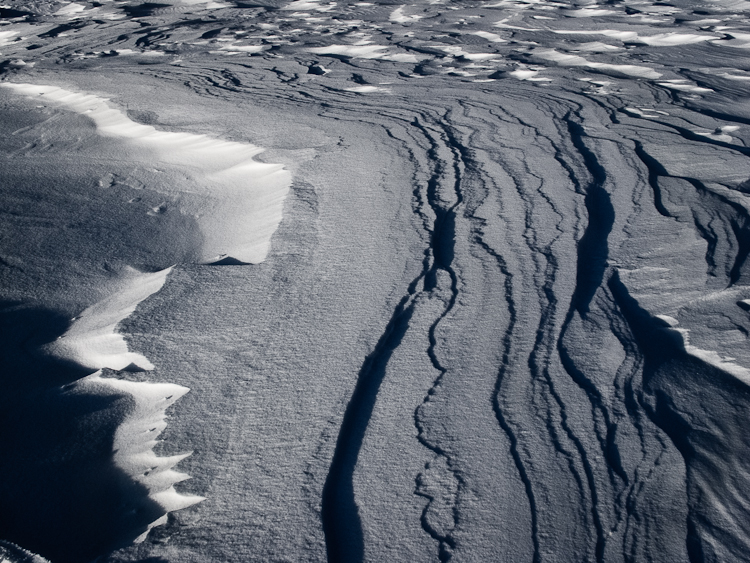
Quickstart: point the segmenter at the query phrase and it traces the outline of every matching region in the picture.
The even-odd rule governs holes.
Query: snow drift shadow
[[[355,499],[353,479],[358,457],[376,401],[379,388],[385,376],[387,364],[394,350],[398,347],[406,332],[413,311],[412,307],[407,306],[408,298],[404,298],[397,307],[376,347],[366,359],[358,376],[357,383],[344,415],[335,450],[322,495],[322,523],[325,535],[329,563],[353,563],[364,560],[364,542],[361,521]]]
[[[147,487],[135,481],[114,463],[112,452],[115,432],[135,406],[133,399],[126,394],[114,391],[92,394],[75,385],[76,381],[91,372],[73,364],[44,355],[38,351],[41,346],[56,339],[68,328],[69,320],[52,311],[5,302],[0,308],[0,330],[5,336],[0,342],[3,393],[0,397],[0,441],[3,445],[0,461],[0,536],[57,563],[89,561],[115,548],[131,542],[146,531],[149,525],[164,514],[164,509],[150,497]]]
[[[745,383],[723,370],[689,353],[681,334],[664,321],[645,311],[631,295],[616,272],[609,281],[609,286],[643,356],[643,393],[639,399],[650,417],[669,437],[683,457],[687,472],[688,517],[687,528],[687,550],[692,563],[743,560],[750,549],[750,525],[746,517],[750,487],[750,390]]]

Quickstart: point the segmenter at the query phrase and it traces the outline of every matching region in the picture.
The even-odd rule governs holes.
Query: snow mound
[[[291,183],[291,175],[282,165],[258,162],[253,158],[264,150],[253,145],[216,139],[203,135],[160,131],[152,126],[134,122],[118,109],[110,107],[108,100],[93,95],[73,92],[53,86],[12,83],[2,83],[3,86],[25,96],[59,105],[91,118],[99,134],[124,140],[141,150],[145,150],[155,165],[162,164],[177,166],[195,178],[197,186],[203,186],[203,192],[196,194],[181,193],[179,188],[174,188],[173,196],[180,197],[182,212],[196,217],[204,238],[199,260],[202,263],[211,263],[229,256],[243,263],[257,263],[264,260],[270,247],[270,239],[281,221],[283,204]]]

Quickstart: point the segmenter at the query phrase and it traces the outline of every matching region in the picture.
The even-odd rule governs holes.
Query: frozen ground
[[[9,0],[0,7],[0,347],[0,562],[311,562],[750,562],[750,2],[735,0],[561,2],[540,0],[456,1],[191,0],[66,2]]]

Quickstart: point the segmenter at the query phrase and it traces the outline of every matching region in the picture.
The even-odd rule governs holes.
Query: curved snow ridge
[[[107,368],[115,370],[135,369],[140,370],[151,370],[155,367],[143,355],[129,351],[127,344],[123,336],[115,331],[117,325],[134,312],[138,304],[161,289],[172,268],[153,273],[142,273],[132,268],[127,268],[122,277],[118,280],[113,294],[83,311],[74,321],[67,331],[53,343],[46,347],[46,351],[59,358],[71,361],[85,368],[96,370]]]
[[[186,474],[173,470],[174,466],[191,453],[159,458],[152,449],[158,444],[156,439],[166,427],[166,410],[190,390],[186,387],[167,383],[138,382],[102,377],[102,367],[117,370],[131,369],[150,370],[155,368],[144,356],[130,351],[122,334],[116,332],[117,325],[135,311],[137,305],[160,290],[172,268],[153,273],[144,273],[128,268],[117,282],[111,295],[88,308],[77,318],[63,336],[45,350],[60,359],[71,361],[96,372],[75,382],[75,386],[95,395],[104,386],[132,397],[136,406],[116,430],[113,445],[113,463],[149,491],[148,496],[163,508],[164,513],[150,525],[135,541],[142,541],[154,526],[165,523],[168,512],[185,508],[202,501],[204,497],[179,494],[173,485],[190,477]]]
[[[174,187],[168,194],[177,197],[182,213],[195,216],[204,238],[198,261],[208,263],[229,259],[243,263],[257,263],[264,260],[270,247],[270,240],[281,221],[283,205],[291,183],[291,174],[280,164],[262,163],[253,159],[264,150],[254,145],[218,139],[199,134],[167,132],[130,120],[123,112],[110,106],[108,100],[94,95],[74,92],[54,86],[14,83],[4,83],[0,85],[28,97],[53,103],[88,117],[93,121],[100,135],[122,139],[137,148],[145,150],[154,165],[162,164],[175,166],[196,179],[200,193],[188,192],[180,187]]]
[[[684,328],[679,328],[679,320],[667,315],[656,315],[656,317],[668,324],[670,332],[679,334],[682,339],[683,345],[686,353],[701,360],[710,365],[728,374],[750,386],[750,369],[734,362],[734,358],[724,358],[718,352],[711,350],[705,350],[690,344],[689,330]]]
[[[130,395],[135,401],[135,408],[116,431],[113,444],[113,457],[115,464],[148,490],[148,496],[163,509],[164,514],[149,524],[146,531],[135,539],[136,544],[142,542],[153,527],[167,523],[167,513],[189,507],[202,501],[206,497],[177,493],[173,484],[189,479],[189,475],[172,469],[192,453],[161,457],[156,455],[152,449],[159,443],[157,439],[166,427],[166,410],[189,391],[187,387],[166,383],[136,382],[118,379],[101,377],[102,371],[97,372],[76,382],[77,387],[95,392],[97,386],[105,386],[116,391]]]

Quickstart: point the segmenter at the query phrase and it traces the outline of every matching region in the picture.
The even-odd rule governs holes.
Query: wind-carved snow
[[[422,18],[422,16],[416,14],[412,15],[406,15],[404,12],[404,6],[401,6],[392,12],[389,17],[390,20],[397,23],[409,23],[416,22]]]
[[[355,58],[368,59],[379,59],[400,62],[407,62],[416,63],[421,59],[416,55],[405,53],[394,53],[388,46],[380,45],[373,45],[368,42],[364,42],[364,44],[346,45],[331,45],[324,47],[317,47],[308,49],[311,53],[324,55],[328,54],[333,55],[338,55]]]
[[[13,37],[17,36],[19,32],[14,30],[4,30],[0,32],[0,46],[2,46],[10,43]]]
[[[201,496],[179,493],[175,490],[174,485],[191,477],[173,469],[179,462],[188,457],[191,453],[168,456],[157,456],[153,450],[159,442],[157,438],[166,427],[166,410],[189,391],[187,387],[165,383],[136,382],[103,377],[99,371],[75,383],[83,391],[97,392],[97,386],[103,386],[130,395],[135,401],[134,409],[118,428],[113,441],[113,462],[136,482],[146,487],[150,498],[163,508],[164,514],[149,524],[144,532],[133,541],[137,543],[143,542],[153,527],[166,524],[168,513],[190,507],[204,500]]]
[[[71,110],[92,120],[98,135],[124,141],[125,149],[117,162],[145,163],[152,167],[177,168],[193,181],[180,184],[161,181],[156,185],[138,186],[163,193],[176,203],[181,213],[193,217],[201,230],[202,244],[193,254],[199,263],[241,264],[262,262],[266,257],[271,238],[281,220],[282,207],[290,184],[290,174],[282,165],[261,163],[253,158],[263,150],[256,146],[187,133],[164,132],[133,121],[102,98],[50,86],[4,83],[3,87],[42,103]],[[63,392],[91,397],[128,396],[134,404],[116,429],[113,439],[111,459],[113,466],[132,480],[132,490],[146,489],[148,502],[134,497],[133,502],[146,510],[134,520],[156,516],[152,523],[136,523],[140,536],[134,540],[141,543],[153,527],[167,522],[167,514],[202,502],[203,497],[178,493],[173,486],[190,476],[175,470],[174,466],[191,454],[159,456],[153,451],[166,424],[166,410],[190,389],[184,386],[167,383],[138,382],[104,376],[104,369],[119,371],[148,371],[156,369],[149,359],[129,348],[124,335],[117,331],[118,325],[132,314],[140,303],[160,291],[173,267],[154,272],[142,272],[127,266],[102,290],[106,296],[77,315],[64,333],[53,342],[42,347],[44,354],[55,362],[87,371],[90,375],[68,384]],[[115,185],[114,174],[108,173],[99,182],[99,189]],[[166,202],[147,213],[156,217],[165,210]],[[128,542],[133,530],[118,530]],[[65,553],[65,544],[53,548]]]
[[[664,321],[670,326],[670,330],[680,335],[687,353],[731,375],[750,387],[750,369],[733,362],[734,358],[730,358],[722,357],[718,352],[710,350],[704,350],[690,344],[689,329],[679,328],[679,321],[676,319],[667,315],[656,315],[656,317]]]
[[[217,132],[262,122],[264,133],[306,160],[289,206],[296,221],[278,237],[279,261],[254,269],[178,267],[169,290],[187,296],[159,317],[131,320],[158,333],[148,359],[128,350],[113,330],[114,316],[95,323],[85,314],[51,347],[91,366],[168,367],[203,409],[169,427],[201,455],[191,458],[191,473],[212,492],[195,526],[188,510],[174,516],[180,533],[118,552],[113,560],[221,561],[225,560],[388,561],[595,561],[599,563],[745,561],[750,550],[750,394],[746,366],[750,366],[750,177],[747,96],[748,1],[720,0],[685,3],[528,0],[381,2],[286,1],[238,3],[204,14],[209,5],[78,2],[87,8],[75,18],[51,13],[7,24],[1,35],[6,80],[31,83],[53,72],[60,83],[89,83],[92,89],[162,88],[196,112],[188,117]],[[186,158],[156,160],[161,168],[184,169],[191,189],[165,191],[165,200],[209,230],[224,218],[208,212],[210,172],[191,136]],[[168,486],[180,473],[146,455],[149,437],[136,434],[132,450],[118,433],[136,482],[179,503]],[[110,134],[136,155],[177,154],[153,132],[120,120]],[[160,401],[182,389],[143,388],[142,412],[159,418]],[[0,274],[15,276],[28,264],[9,250],[1,255]],[[31,92],[31,100],[76,110],[77,101]],[[56,150],[43,142],[13,145],[23,157]],[[27,205],[28,224],[41,229],[48,217]],[[141,208],[155,223],[164,218],[157,201]],[[230,252],[219,243],[198,262]],[[119,103],[146,105],[124,91]],[[85,386],[104,386],[94,374]]]
[[[662,74],[648,67],[637,65],[603,63],[590,61],[580,56],[561,53],[553,49],[542,49],[533,51],[534,55],[545,60],[551,61],[561,66],[568,67],[586,67],[606,74],[623,75],[634,77],[656,79],[662,76]]]
[[[569,35],[602,35],[611,38],[632,43],[642,43],[646,45],[658,47],[669,46],[689,45],[717,39],[717,35],[686,34],[674,32],[644,36],[639,35],[637,32],[605,29],[601,30],[549,30],[556,34]]]
[[[162,507],[164,514],[149,525],[135,541],[142,542],[152,528],[167,522],[167,513],[189,507],[203,500],[201,496],[179,494],[173,485],[190,477],[186,474],[171,469],[190,454],[162,457],[156,455],[152,449],[158,444],[157,438],[166,427],[166,410],[190,390],[186,387],[167,383],[137,382],[102,376],[101,367],[116,370],[134,369],[154,370],[153,364],[141,354],[129,351],[124,335],[116,332],[117,325],[132,314],[141,302],[161,290],[172,268],[153,273],[141,273],[129,267],[118,280],[110,296],[83,311],[73,322],[69,329],[54,343],[45,350],[57,359],[71,362],[96,372],[72,384],[76,390],[97,394],[104,387],[127,394],[133,398],[135,406],[115,432],[113,447],[113,462],[136,482],[146,487],[150,498]]]
[[[60,358],[71,361],[83,367],[95,370],[106,368],[121,370],[132,368],[142,370],[154,370],[153,364],[141,354],[129,351],[124,336],[116,332],[117,325],[132,314],[139,303],[161,290],[172,268],[153,273],[142,273],[128,267],[119,279],[112,295],[84,310],[73,322],[69,329],[56,341],[47,347],[48,352]]]
[[[73,92],[58,87],[5,82],[2,86],[31,98],[60,105],[92,119],[100,135],[122,139],[142,150],[146,150],[153,164],[162,163],[177,167],[195,177],[198,193],[184,193],[178,185],[166,189],[168,194],[179,197],[181,211],[196,218],[205,239],[199,253],[199,262],[208,263],[231,259],[245,263],[258,263],[264,260],[268,252],[271,237],[281,221],[283,204],[291,181],[291,174],[280,164],[261,163],[253,159],[264,150],[253,145],[220,140],[203,135],[159,131],[152,126],[134,122],[119,110],[111,107],[105,99],[92,95]]]

